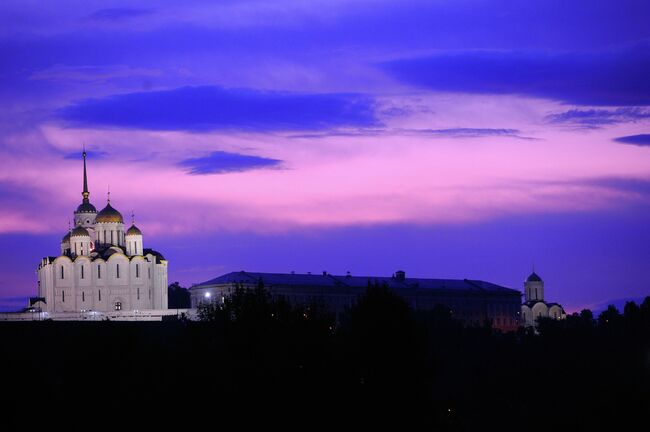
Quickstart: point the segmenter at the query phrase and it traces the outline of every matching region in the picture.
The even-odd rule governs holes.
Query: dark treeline
[[[158,323],[76,322],[0,323],[3,380],[2,421],[26,425],[67,426],[68,430],[123,427],[128,430],[179,427],[185,430],[217,430],[227,426],[300,427],[304,429],[376,426],[461,431],[490,430],[621,430],[638,420],[644,425],[650,405],[650,297],[640,305],[628,302],[622,314],[612,307],[595,319],[589,311],[569,316],[565,321],[540,321],[538,335],[530,331],[503,334],[486,327],[466,328],[453,320],[447,308],[415,313],[396,295],[383,286],[370,286],[367,293],[339,322],[321,306],[295,307],[282,299],[271,299],[262,286],[254,290],[239,289],[221,308],[213,305],[200,309],[201,322],[182,320]]]

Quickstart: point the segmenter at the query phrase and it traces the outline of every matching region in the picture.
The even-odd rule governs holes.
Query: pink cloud
[[[82,142],[109,155],[104,160],[89,160],[91,200],[99,209],[105,204],[105,190],[110,183],[114,205],[126,216],[134,209],[141,229],[152,234],[229,230],[282,231],[293,227],[362,225],[393,223],[444,224],[480,222],[504,215],[588,211],[646,199],[645,195],[604,185],[597,180],[616,178],[650,179],[650,151],[645,148],[617,145],[610,137],[633,133],[644,125],[620,125],[604,131],[579,131],[546,127],[542,130],[533,120],[554,107],[551,103],[530,101],[527,106],[518,98],[459,98],[466,110],[454,105],[447,94],[434,99],[419,98],[420,103],[433,107],[389,120],[383,135],[334,136],[322,138],[292,138],[290,134],[215,133],[207,134],[168,132],[63,129],[49,124],[29,136],[27,151],[20,151],[16,146],[0,155],[8,169],[0,174],[0,182],[12,182],[35,192],[33,196],[46,217],[37,224],[20,224],[21,208],[3,218],[2,231],[62,231],[80,199],[81,161],[63,160],[60,155],[78,150]],[[282,160],[282,169],[262,169],[216,175],[189,175],[177,163],[182,160],[206,155],[216,150]],[[415,129],[485,127],[496,124],[539,138],[532,141],[500,136],[478,138],[393,134],[389,130]],[[39,146],[52,149],[34,157]],[[19,143],[21,136],[13,136],[8,141]],[[412,104],[407,98],[397,102]]]

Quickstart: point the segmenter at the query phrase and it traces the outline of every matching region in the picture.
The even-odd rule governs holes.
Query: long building
[[[390,277],[372,276],[333,275],[326,272],[321,274],[273,273],[264,273],[239,271],[228,273],[211,280],[190,287],[192,305],[194,309],[203,302],[224,302],[226,298],[232,294],[237,286],[252,288],[262,282],[272,296],[282,296],[294,304],[306,304],[321,302],[333,312],[339,314],[352,306],[360,296],[364,294],[369,284],[377,283],[388,287],[404,298],[414,310],[431,310],[437,305],[443,305],[451,309],[454,317],[467,325],[482,325],[488,320],[493,327],[506,331],[515,330],[520,325],[521,295],[519,291],[483,281],[466,279],[445,279],[407,278],[405,272],[398,271]]]

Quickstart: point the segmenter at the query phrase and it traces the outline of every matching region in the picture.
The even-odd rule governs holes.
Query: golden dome
[[[70,236],[73,237],[89,237],[89,233],[88,232],[85,228],[81,226],[77,226],[71,231]]]
[[[142,233],[134,224],[127,230],[126,235],[142,235]]]
[[[115,209],[108,203],[105,208],[100,211],[97,215],[95,221],[97,223],[123,223],[123,218],[121,213]]]

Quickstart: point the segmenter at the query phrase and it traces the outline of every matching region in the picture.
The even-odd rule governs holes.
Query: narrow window
[[[62,302],[65,302],[65,291],[62,291]]]
[[[136,264],[136,278],[139,278],[139,264]]]
[[[84,267],[82,264],[81,269],[81,279],[84,279]]]
[[[151,271],[150,270],[152,269],[148,268],[148,278],[151,279]]]
[[[114,244],[113,237],[113,231],[111,231],[111,244]]]
[[[148,298],[151,299],[151,289],[149,289],[148,292]]]
[[[119,264],[116,264],[116,277],[119,278],[120,278],[120,274],[119,269],[120,269]]]
[[[101,279],[101,265],[98,264],[97,267],[97,271],[98,279]]]
[[[98,293],[98,300],[101,301],[101,290],[99,290]]]
[[[140,290],[138,286],[137,291],[137,300],[141,299],[140,298]]]
[[[86,292],[82,291],[82,302],[85,302],[85,293]]]
[[[60,275],[61,275],[61,279],[64,279],[64,268],[65,267],[61,266],[61,270]]]
[[[121,302],[117,301],[116,303],[115,301],[115,309],[116,311],[120,311],[122,307],[122,306]]]

